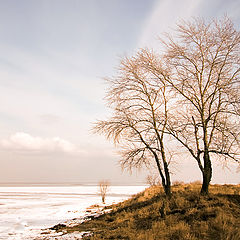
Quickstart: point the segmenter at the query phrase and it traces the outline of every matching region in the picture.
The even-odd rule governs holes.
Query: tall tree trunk
[[[210,152],[206,151],[204,153],[204,168],[202,172],[203,180],[201,191],[201,195],[208,195],[209,191],[209,186],[212,176],[212,167],[210,159],[209,153]]]
[[[159,162],[159,158],[158,158],[157,154],[154,154],[155,159],[158,169],[160,175],[163,188],[165,193],[167,197],[171,197],[171,188],[170,175],[168,170],[168,166],[164,166],[164,170],[165,176],[164,175]]]
[[[170,199],[171,195],[171,183],[169,170],[167,161],[166,160],[165,150],[164,148],[163,139],[162,137],[159,137],[160,145],[161,149],[161,153],[163,166],[165,177],[165,193]]]
[[[167,197],[170,198],[171,198],[171,186],[168,182],[165,186],[164,190]]]
[[[164,169],[166,181],[166,188],[165,192],[168,197],[172,196],[171,195],[171,186],[170,175],[167,162],[165,160],[164,162]]]

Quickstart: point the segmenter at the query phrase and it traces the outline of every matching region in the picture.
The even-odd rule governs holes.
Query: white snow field
[[[34,237],[37,236],[45,229],[51,227],[56,224],[68,221],[75,218],[79,218],[84,216],[86,208],[95,204],[101,204],[101,199],[98,193],[98,186],[93,186],[84,185],[80,186],[42,186],[20,187],[0,187],[0,239],[14,240],[29,239],[42,239]],[[106,197],[106,204],[116,203],[124,200],[135,194],[144,190],[147,186],[111,186]]]

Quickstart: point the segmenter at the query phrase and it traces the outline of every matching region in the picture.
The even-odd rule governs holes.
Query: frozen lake
[[[0,239],[18,240],[25,239],[41,229],[50,227],[58,223],[83,216],[85,209],[91,205],[101,203],[101,199],[98,193],[98,186],[42,186],[20,187],[0,187]],[[127,199],[132,195],[142,191],[147,187],[145,186],[110,186],[106,199],[106,203],[108,204],[121,201]]]

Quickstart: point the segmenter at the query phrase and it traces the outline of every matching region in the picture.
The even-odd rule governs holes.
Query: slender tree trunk
[[[171,196],[171,185],[167,183],[164,190],[165,190],[165,192],[166,196],[170,198]]]
[[[212,168],[210,158],[208,151],[207,150],[204,154],[204,168],[202,172],[203,180],[202,186],[200,194],[203,195],[208,195],[209,191],[207,190],[209,190],[209,186],[212,176]]]
[[[166,162],[166,158],[165,151],[163,141],[161,137],[159,137],[161,150],[162,160],[164,170],[165,178],[165,193],[170,199],[171,195],[171,183],[169,170],[167,160]]]
[[[164,163],[164,169],[165,177],[164,175],[160,165],[158,156],[155,153],[154,155],[155,159],[158,169],[160,175],[163,188],[166,195],[166,196],[170,198],[171,196],[171,187],[170,176],[167,164],[166,162],[166,166]]]
[[[166,181],[166,188],[165,192],[168,197],[172,196],[171,195],[171,184],[170,175],[167,162],[165,160],[164,165],[164,169]]]

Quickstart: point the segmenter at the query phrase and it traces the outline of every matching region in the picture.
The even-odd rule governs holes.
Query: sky
[[[10,182],[15,183],[25,182],[30,183],[49,182],[54,183],[72,182],[77,183],[95,183],[103,179],[107,179],[113,183],[131,184],[144,183],[148,170],[128,172],[122,170],[118,163],[119,157],[114,146],[102,136],[95,135],[90,131],[96,119],[104,119],[110,114],[103,99],[106,92],[106,85],[103,78],[115,75],[121,57],[134,54],[141,47],[159,48],[159,44],[157,38],[164,32],[172,32],[176,22],[182,19],[187,20],[193,17],[203,17],[207,19],[212,19],[226,15],[231,18],[238,30],[240,25],[240,5],[238,0],[193,0],[79,0],[43,0],[39,1],[29,0],[12,0],[8,1],[0,0],[0,143],[0,183]],[[173,172],[173,180],[192,181],[200,179],[201,175],[194,160],[178,161]],[[240,179],[235,166],[231,164],[229,170],[222,167],[222,163],[215,162],[214,165],[213,182],[220,183],[239,183]]]

